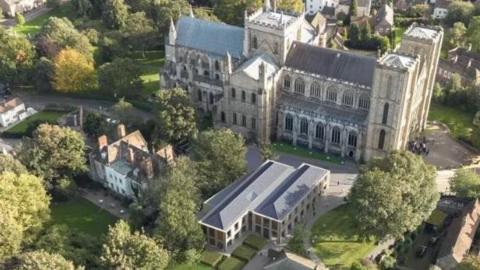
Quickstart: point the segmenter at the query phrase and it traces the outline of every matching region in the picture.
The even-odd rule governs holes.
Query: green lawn
[[[470,113],[462,111],[456,108],[446,106],[432,103],[430,108],[428,120],[433,121],[438,121],[446,124],[455,138],[469,138],[473,128],[473,124],[472,122],[474,115]]]
[[[338,156],[330,154],[326,154],[320,151],[296,146],[286,143],[277,142],[272,144],[273,150],[278,153],[284,153],[302,157],[312,159],[316,159],[328,161],[333,163],[340,164],[344,161],[342,158]]]
[[[14,137],[22,137],[26,135],[26,132],[30,123],[34,122],[38,120],[49,121],[55,121],[65,114],[64,112],[50,111],[41,111],[25,119],[19,123],[9,129],[5,132],[4,131],[5,136]]]
[[[346,206],[341,206],[323,215],[317,220],[312,228],[311,236],[313,241],[313,245],[316,253],[327,266],[337,265],[341,265],[345,268],[349,268],[353,262],[359,261],[367,255],[375,246],[374,242],[366,242],[359,240],[359,238],[354,227],[352,217]]]
[[[130,55],[133,59],[137,60],[141,66],[143,75],[141,77],[143,81],[144,88],[145,94],[149,95],[159,89],[160,80],[159,73],[160,70],[163,66],[165,61],[164,56],[164,51],[146,51],[144,57],[141,52],[136,52]]]
[[[405,33],[406,27],[402,27],[398,26],[397,27],[396,26],[394,30],[395,32],[395,45],[401,44],[400,43],[402,39],[404,31]]]
[[[190,265],[184,264],[175,266],[172,270],[212,270],[214,269],[210,267],[200,263],[195,265]]]
[[[57,17],[71,17],[71,15],[74,11],[72,6],[69,4],[65,4],[57,8],[52,10],[45,14],[41,16],[39,16],[23,25],[18,25],[14,28],[17,33],[28,34],[32,35],[38,32],[43,24],[45,24],[49,18],[54,16]]]
[[[109,213],[90,202],[82,198],[76,198],[66,202],[62,202],[52,205],[51,210],[51,214],[53,223],[66,225],[70,228],[78,230],[96,237],[100,236],[108,231],[108,225],[114,224],[117,219]]]

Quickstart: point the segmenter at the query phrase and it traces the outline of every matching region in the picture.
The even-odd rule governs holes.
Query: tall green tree
[[[194,159],[198,162],[199,173],[201,177],[200,189],[204,198],[208,198],[243,175],[247,170],[245,158],[246,152],[245,142],[243,138],[229,129],[216,129],[201,132],[196,140],[194,141],[192,149]]]
[[[32,175],[26,174],[16,174],[12,172],[3,172],[0,176],[0,215],[0,250],[0,261],[16,254],[20,249],[23,244],[31,243],[49,217],[49,205],[50,199],[45,190],[40,179]]]
[[[57,186],[60,180],[71,179],[73,175],[83,172],[87,169],[86,165],[85,150],[85,143],[81,134],[69,128],[46,124],[41,124],[34,133],[32,138],[25,137],[22,142],[19,153],[19,160],[33,173],[38,176],[43,178],[48,188],[52,188]]]
[[[243,1],[233,0],[217,0],[214,6],[214,12],[217,17],[222,21],[229,24],[239,25],[243,25],[244,21],[244,15],[245,10],[251,12],[261,7],[263,3],[263,0],[247,0]]]
[[[64,17],[60,18],[54,17],[50,17],[46,23],[42,27],[36,38],[36,47],[41,56],[45,56],[51,59],[60,51],[68,47],[69,48],[74,49],[84,55],[91,58],[93,49],[87,37],[79,32],[68,18]]]
[[[17,35],[12,31],[5,30],[0,26],[0,53],[1,57],[0,66],[0,81],[13,83],[20,82],[27,79],[29,72],[33,66],[36,54],[33,46],[28,39],[21,35]]]
[[[456,195],[461,197],[480,198],[480,177],[474,170],[470,169],[457,169],[454,176],[450,181],[450,187],[451,191],[456,193]]]
[[[74,7],[77,12],[78,16],[85,17],[87,17],[92,14],[93,10],[93,5],[91,1],[89,0],[73,0],[72,3]]]
[[[464,260],[453,269],[457,270],[476,270],[480,269],[480,260],[477,256],[469,255],[468,255]]]
[[[450,48],[454,48],[456,47],[463,46],[465,41],[465,37],[467,30],[465,26],[462,22],[458,22],[454,23],[452,28],[450,29],[448,33],[449,33],[448,44]]]
[[[158,40],[161,40],[161,36],[155,28],[153,20],[147,17],[146,12],[137,12],[129,15],[126,21],[125,25],[122,29],[122,31],[125,35],[125,42],[128,43],[132,50],[138,50],[142,52],[142,56],[145,57],[145,50],[160,45]]]
[[[351,206],[353,215],[360,232],[364,237],[375,236],[381,239],[386,236],[392,236],[396,238],[402,237],[405,232],[414,230],[428,217],[436,206],[439,196],[435,182],[436,172],[433,166],[425,164],[422,158],[409,152],[393,152],[384,158],[371,160],[366,166],[362,168],[351,191]]]
[[[476,16],[474,17],[473,17],[468,25],[467,33],[466,34],[467,40],[472,46],[472,50],[476,52],[480,52],[480,16]]]
[[[47,252],[43,250],[39,250],[20,254],[16,259],[16,266],[13,267],[13,269],[18,270],[50,270],[54,269],[59,270],[75,270],[75,267],[72,262],[67,260],[59,254],[52,254]]]
[[[187,0],[152,0],[152,8],[151,6],[152,17],[158,29],[162,32],[168,30],[170,19],[171,17],[175,22],[181,14],[185,15],[189,13],[190,6]]]
[[[106,133],[108,129],[108,124],[106,120],[101,114],[94,112],[90,112],[86,114],[84,123],[83,124],[83,129],[86,134],[93,137],[97,137]]]
[[[102,19],[105,26],[111,29],[120,29],[125,26],[127,20],[129,15],[129,10],[128,12],[129,7],[125,4],[124,0],[106,0],[103,6]]]
[[[157,99],[155,113],[155,118],[157,125],[157,131],[163,137],[173,142],[174,142],[195,137],[198,132],[196,125],[196,120],[195,109],[188,94],[182,88],[174,88],[176,89],[161,90],[157,92]]]
[[[298,13],[302,13],[304,9],[304,4],[302,0],[281,0],[277,1],[277,8],[287,11],[292,12]]]
[[[351,0],[350,8],[349,11],[349,15],[350,17],[354,17],[358,15],[357,12],[358,14],[358,7],[357,0]]]
[[[163,249],[162,246],[153,239],[140,232],[136,231],[132,233],[129,224],[122,220],[109,228],[107,238],[104,244],[101,259],[103,265],[109,269],[139,269],[152,270],[156,269],[160,270],[165,269],[169,261],[169,253]]]
[[[466,1],[453,1],[448,7],[448,12],[445,21],[449,26],[453,26],[453,24],[457,22],[461,22],[465,25],[469,24],[475,9],[474,5],[470,2]]]
[[[196,184],[197,175],[195,164],[186,157],[181,157],[176,160],[175,166],[171,167],[166,176],[161,179],[159,188],[157,189],[160,200],[159,205],[159,214],[156,223],[155,235],[163,242],[168,250],[172,253],[176,260],[184,260],[186,252],[193,249],[200,250],[203,245],[203,233],[198,223],[197,214],[199,207],[199,193]]]
[[[141,67],[132,59],[128,58],[116,58],[113,62],[102,65],[98,71],[98,75],[99,85],[102,91],[109,94],[110,96],[121,97],[132,97],[140,95],[143,87],[141,78],[140,77],[142,73]]]

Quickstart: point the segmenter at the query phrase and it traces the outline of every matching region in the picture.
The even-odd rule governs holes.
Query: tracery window
[[[318,98],[321,98],[321,90],[320,85],[316,82],[315,82],[311,84],[310,89],[310,96]]]
[[[331,142],[335,144],[340,144],[340,139],[341,133],[340,128],[336,127],[334,127],[332,131],[332,135]]]
[[[295,81],[294,88],[295,93],[304,95],[305,91],[305,83],[303,79],[299,78],[298,77]]]
[[[290,115],[286,115],[285,120],[285,130],[292,131],[293,129],[293,117]]]

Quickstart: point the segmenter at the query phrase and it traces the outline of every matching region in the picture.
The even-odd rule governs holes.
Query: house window
[[[246,117],[245,115],[242,115],[242,126],[245,127],[247,126],[247,122]]]
[[[236,90],[237,89],[233,88],[231,90],[231,98],[234,99],[236,98]]]
[[[327,90],[327,100],[331,102],[336,103],[337,99],[337,93],[334,88],[331,88]]]
[[[305,83],[303,79],[299,78],[298,77],[295,81],[294,85],[294,89],[295,93],[304,95],[305,91]]]
[[[367,110],[369,109],[370,100],[368,96],[364,95],[361,95],[359,99],[358,106],[359,108]]]
[[[385,124],[383,125],[387,124],[389,109],[389,104],[387,103],[385,103],[383,113],[382,120],[382,124]]]
[[[237,122],[237,114],[234,112],[232,116],[233,117],[232,121],[234,125],[235,124],[236,126]]]
[[[245,91],[242,91],[241,94],[241,101],[244,102],[246,101],[246,95]]]
[[[221,122],[225,123],[226,117],[225,116],[225,112],[222,111],[221,114]]]
[[[323,140],[325,131],[325,129],[323,125],[324,124],[318,123],[316,126],[316,130],[315,137],[320,140]]]
[[[349,92],[345,92],[343,95],[342,102],[342,104],[348,106],[352,106],[353,104],[353,93]]]
[[[302,118],[301,121],[300,129],[300,133],[304,135],[308,135],[308,120],[306,118]]]
[[[356,147],[357,145],[357,134],[354,132],[350,132],[348,136],[348,145],[351,146]]]
[[[378,148],[382,150],[384,149],[385,138],[386,134],[384,130],[381,130],[379,135]]]
[[[290,76],[286,75],[284,78],[284,88],[286,89],[290,89],[291,83],[291,81]]]
[[[320,85],[318,83],[314,82],[310,87],[310,96],[318,98],[321,98],[321,92]]]
[[[251,127],[252,129],[256,129],[256,118],[251,118]]]
[[[293,129],[293,117],[291,115],[287,115],[285,118],[285,129],[289,131],[292,131]]]
[[[337,144],[341,143],[340,142],[340,136],[341,132],[339,128],[338,127],[334,127],[332,131],[332,135],[331,139],[332,143]]]
[[[251,95],[251,102],[252,104],[256,104],[256,95],[257,94],[253,93]]]

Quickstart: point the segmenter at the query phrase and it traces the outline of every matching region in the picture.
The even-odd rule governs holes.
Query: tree
[[[101,251],[101,244],[100,240],[85,233],[72,229],[65,225],[58,225],[54,224],[46,228],[35,242],[33,246],[36,250],[44,250],[49,253],[58,254],[78,265],[82,265],[89,269],[95,269],[100,265],[98,255]]]
[[[95,137],[97,137],[101,135],[106,133],[108,124],[104,117],[100,114],[95,112],[90,112],[86,114],[85,120],[83,124],[83,128],[84,132],[90,136]]]
[[[479,198],[480,196],[480,177],[474,170],[468,169],[457,169],[454,176],[450,181],[450,187],[451,191],[456,193],[456,195],[460,197]]]
[[[54,75],[54,66],[52,61],[45,57],[41,57],[37,62],[35,66],[34,71],[35,72],[33,76],[34,77],[35,87],[36,90],[42,92],[49,92],[53,90],[53,87],[51,81]]]
[[[277,7],[282,10],[293,12],[300,13],[304,10],[304,5],[302,0],[280,0],[278,1],[277,2]]]
[[[155,117],[157,125],[157,130],[164,137],[173,142],[191,138],[196,136],[197,132],[195,110],[187,93],[182,88],[174,88],[176,89],[163,90],[157,91],[157,99],[155,113]]]
[[[455,270],[476,270],[480,269],[480,260],[478,257],[471,255],[466,256],[461,263],[456,266]]]
[[[77,12],[78,15],[82,17],[86,17],[92,14],[93,8],[93,6],[90,0],[73,0],[72,2],[73,6]]]
[[[129,12],[128,11],[129,7],[125,4],[124,0],[106,0],[104,6],[103,5],[102,19],[105,26],[111,29],[120,29],[125,26],[128,16]]]
[[[24,137],[19,153],[19,160],[32,172],[36,175],[42,177],[49,188],[54,187],[58,185],[61,179],[71,179],[73,175],[83,172],[87,169],[86,165],[85,150],[85,143],[80,133],[69,128],[53,125],[41,124],[33,134],[32,138]]]
[[[160,45],[158,40],[162,40],[157,31],[156,32],[154,27],[154,22],[146,16],[145,12],[137,12],[129,15],[125,25],[122,29],[122,32],[126,35],[125,42],[134,50],[139,50],[142,52],[142,56],[145,57],[144,53],[147,48],[149,48]]]
[[[0,174],[0,212],[0,225],[2,229],[0,232],[0,261],[13,255],[19,251],[22,244],[31,242],[35,237],[45,222],[49,217],[49,198],[44,188],[40,179],[32,175],[26,174],[16,174],[12,172],[4,172]]]
[[[52,254],[47,252],[43,250],[39,250],[25,253],[18,256],[17,260],[18,265],[13,269],[20,270],[49,270],[53,269],[60,270],[76,270],[72,262],[67,260],[59,254]]]
[[[448,12],[445,21],[449,26],[453,26],[453,24],[457,22],[461,22],[465,25],[468,25],[473,14],[475,8],[473,4],[471,2],[459,1],[453,1],[448,7]]]
[[[244,15],[245,10],[251,12],[261,7],[264,0],[248,0],[244,1],[232,0],[217,0],[214,8],[214,12],[217,17],[223,22],[235,25],[243,25],[244,21]]]
[[[165,244],[167,249],[175,255],[177,260],[184,256],[184,252],[193,249],[201,249],[204,241],[203,233],[198,222],[197,216],[199,198],[198,189],[196,186],[196,166],[186,157],[179,157],[174,165],[170,168],[166,176],[160,179],[160,185],[157,191],[160,199],[159,204],[159,214],[156,223],[155,235]]]
[[[56,91],[63,92],[76,92],[90,90],[96,88],[96,79],[93,61],[80,53],[73,49],[63,49],[54,59],[54,65],[53,86]]]
[[[17,160],[12,157],[14,156],[8,155],[0,154],[0,174],[6,172],[11,172],[17,174],[17,175],[24,174],[28,173],[26,167]]]
[[[387,235],[399,238],[407,231],[412,231],[426,219],[436,206],[439,197],[436,187],[435,179],[436,173],[434,167],[425,164],[422,158],[409,152],[393,152],[383,159],[373,159],[366,166],[362,168],[351,191],[351,207],[353,215],[360,232],[364,237],[375,236],[381,239]]]
[[[458,22],[454,23],[452,28],[450,29],[449,34],[448,44],[450,48],[453,48],[463,46],[464,44],[465,37],[467,30],[465,26],[462,22]]]
[[[468,25],[468,27],[466,35],[467,40],[472,46],[472,50],[476,52],[480,52],[480,16],[476,16],[474,17],[473,17]]]
[[[24,25],[25,23],[25,19],[24,17],[21,13],[17,12],[15,14],[15,20],[18,25]]]
[[[195,17],[201,19],[214,22],[221,22],[219,18],[210,10],[205,8],[199,7],[193,9]]]
[[[304,243],[305,235],[305,230],[306,229],[301,226],[296,226],[294,229],[293,236],[291,240],[289,241],[288,245],[292,250],[294,252],[301,255],[305,255],[305,247]]]
[[[362,25],[360,29],[360,38],[361,42],[366,43],[364,42],[369,42],[372,38],[372,30],[368,21]]]
[[[36,37],[37,49],[40,55],[52,59],[57,55],[51,53],[57,53],[62,49],[69,48],[74,49],[86,57],[91,58],[92,56],[92,47],[87,37],[86,37],[77,30],[69,19],[65,17],[60,18],[54,17],[50,17],[46,23],[42,27]],[[53,47],[58,49],[51,50],[52,46]]]
[[[143,84],[140,77],[142,73],[141,67],[133,60],[129,58],[116,58],[113,62],[104,64],[99,68],[98,73],[99,87],[105,92],[115,97],[130,97],[137,96],[141,93]]]
[[[348,32],[348,34],[350,46],[354,47],[358,46],[359,43],[360,45],[361,39],[360,29],[358,25],[359,24],[354,23],[350,25]]]
[[[193,144],[192,150],[194,159],[198,162],[199,169],[199,173],[202,179],[199,185],[203,197],[207,198],[214,194],[243,175],[246,171],[246,160],[245,162],[246,148],[244,138],[229,129],[216,129],[201,132]]]
[[[349,10],[349,14],[350,18],[352,17],[356,17],[358,15],[357,8],[358,5],[356,0],[351,0],[350,8]]]
[[[190,8],[189,4],[187,0],[152,0],[153,5],[151,10],[153,19],[157,27],[161,32],[167,30],[168,30],[170,19],[171,17],[175,22],[181,14],[188,14]]]
[[[122,220],[109,228],[107,238],[103,246],[101,260],[105,267],[109,269],[165,269],[169,261],[169,254],[153,239],[140,232],[136,231],[132,233],[129,224]]]
[[[17,35],[12,31],[8,31],[0,27],[0,53],[1,57],[0,66],[0,81],[15,83],[27,79],[28,73],[33,66],[35,56],[35,51],[33,46],[28,39],[21,35]]]
[[[134,108],[132,104],[128,102],[123,98],[121,98],[112,108],[112,116],[116,119],[125,124],[132,124],[136,122],[137,118],[134,113]]]
[[[261,156],[263,160],[269,160],[276,159],[276,154],[274,150],[271,145],[272,144],[267,144],[264,143],[260,144],[260,150]]]

